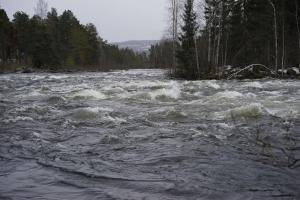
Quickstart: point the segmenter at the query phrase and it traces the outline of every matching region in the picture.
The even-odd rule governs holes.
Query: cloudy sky
[[[145,40],[160,39],[162,36],[166,27],[167,16],[166,5],[167,0],[47,0],[49,7],[57,8],[59,15],[66,9],[72,10],[78,19],[84,24],[91,22],[96,25],[100,36],[110,42],[114,42],[130,40]],[[37,0],[0,0],[0,6],[5,9],[9,17],[12,18],[13,13],[20,10],[32,15],[34,12],[34,8],[36,4]]]

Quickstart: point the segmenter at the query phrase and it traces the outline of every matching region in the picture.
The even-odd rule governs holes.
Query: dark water
[[[300,82],[283,80],[242,81],[171,81],[166,79],[161,70],[134,70],[105,73],[58,74],[17,74],[0,76],[0,199],[31,199],[35,200],[48,199],[54,200],[67,199],[75,200],[112,199],[145,199],[149,200],[180,199],[184,200],[197,199],[300,199]]]

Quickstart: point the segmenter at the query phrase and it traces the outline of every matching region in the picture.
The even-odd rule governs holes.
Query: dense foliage
[[[68,10],[63,12],[62,15],[58,16],[56,9],[52,9],[44,19],[36,15],[31,18],[25,12],[18,12],[14,14],[12,22],[7,16],[6,11],[0,8],[0,64],[2,68],[10,66],[31,66],[42,69],[63,70],[72,70],[76,69],[93,70],[103,70],[121,68],[132,68],[136,66],[140,67],[146,65],[148,57],[144,54],[137,54],[128,49],[119,49],[117,46],[109,44],[100,37],[98,35],[96,28],[93,24],[81,25],[72,12]]]
[[[296,0],[205,0],[204,3],[205,26],[194,33],[197,35],[196,44],[197,48],[193,45],[189,45],[189,50],[185,50],[185,54],[189,52],[190,59],[193,64],[192,74],[186,73],[181,77],[189,76],[192,79],[198,71],[197,60],[200,67],[200,74],[216,76],[222,73],[226,66],[243,67],[252,64],[262,64],[271,68],[277,71],[290,67],[300,67],[300,2]],[[161,42],[161,44],[152,47],[150,55],[151,62],[166,68],[173,66],[172,61],[172,37],[170,40]],[[190,22],[185,19],[189,11],[185,8],[182,12],[183,14],[181,34],[187,34],[185,28]],[[180,57],[177,56],[176,63],[177,68],[185,68],[191,64],[186,63],[183,67]],[[185,47],[185,42],[181,40],[175,42],[179,43],[179,50]],[[186,6],[192,1],[190,0],[183,0]],[[194,49],[198,50],[197,57],[193,56]],[[178,74],[178,70],[176,70],[174,75]],[[192,34],[189,39],[192,41]],[[169,58],[168,62],[165,58]]]
[[[194,79],[200,76],[200,72],[198,69],[198,65],[197,63],[195,43],[196,41],[196,33],[198,28],[196,22],[196,14],[193,10],[193,0],[187,0],[187,2],[184,7],[184,12],[183,17],[184,25],[180,28],[182,28],[182,32],[179,38],[180,44],[181,44],[178,49],[177,52],[176,56],[178,61],[178,65],[175,69],[175,74],[181,76],[179,77],[188,78]]]

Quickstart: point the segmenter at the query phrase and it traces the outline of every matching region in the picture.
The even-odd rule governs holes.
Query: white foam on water
[[[3,122],[7,124],[10,123],[15,123],[19,121],[34,121],[33,118],[29,117],[22,116],[18,116],[15,118],[4,119]]]
[[[141,81],[134,81],[118,83],[117,86],[127,90],[137,89],[135,90],[146,89],[158,89],[168,87],[172,87],[173,84],[178,84],[174,81],[169,81],[165,82],[161,81],[154,81],[145,80]]]
[[[279,91],[262,91],[261,93],[269,95],[279,95],[282,93]]]
[[[262,83],[264,88],[274,88],[278,89],[279,88],[292,86],[290,85],[292,84],[287,81],[283,80],[272,80],[270,81],[271,80],[267,81],[263,83]],[[295,83],[298,84],[296,81]],[[294,82],[292,83],[293,85],[294,83]]]
[[[28,109],[32,107],[26,106],[22,106],[20,107],[15,108],[15,111],[18,112],[24,112],[28,110]]]
[[[192,105],[203,104],[203,100],[201,99],[196,99],[198,100],[194,100],[183,102],[183,104],[188,105]]]
[[[56,144],[57,147],[62,149],[66,149],[68,147],[64,145],[57,143],[59,144]]]
[[[84,108],[79,108],[72,111],[67,114],[67,115],[72,117],[73,119],[81,121],[81,120],[85,121],[83,120],[88,120],[96,118],[98,115],[99,111],[98,107],[93,108],[91,107],[88,107]]]
[[[103,115],[106,115],[114,111],[112,108],[106,107],[84,107],[86,108],[81,108],[75,109],[66,113],[65,115],[68,116],[77,121],[84,121],[93,120],[97,118],[99,118]],[[123,120],[109,118],[109,120],[113,121],[116,120],[122,121]],[[69,121],[67,121],[66,126],[69,125]],[[105,118],[104,116],[103,118]]]
[[[55,79],[56,80],[68,78],[70,76],[64,75],[51,75],[50,74],[49,79]]]
[[[90,98],[101,99],[105,99],[106,97],[106,95],[102,93],[95,90],[89,89],[85,90],[82,90],[74,94],[73,97],[76,98],[80,97],[83,98]]]
[[[42,138],[41,134],[40,134],[36,132],[31,133],[36,137],[38,138]]]
[[[83,110],[93,113],[106,112],[111,112],[115,111],[111,108],[107,107],[85,107],[87,108],[83,108]]]
[[[252,98],[253,99],[257,97],[257,95],[253,93],[248,93],[244,96],[251,99]]]
[[[208,81],[206,82],[207,86],[215,89],[219,89],[222,87],[220,85],[216,83],[216,80],[211,80],[213,81]]]
[[[262,115],[265,111],[265,109],[263,105],[259,103],[251,103],[251,104],[235,108],[229,110],[225,112],[227,118],[233,117],[236,118],[246,118],[244,119],[252,118],[256,118]]]
[[[267,96],[266,99],[275,103],[278,102],[283,102],[290,99],[288,98],[290,97],[281,95],[277,95],[275,96]]]
[[[85,83],[81,83],[83,84],[76,85],[76,88],[83,89],[87,89],[91,87],[87,84]]]
[[[106,144],[112,144],[121,143],[121,138],[115,135],[105,135],[100,141],[101,143]]]
[[[221,87],[217,82],[216,80],[204,80],[202,81],[185,81],[184,84],[189,86],[193,86],[193,85],[197,86],[201,88],[211,88],[216,89],[216,90],[221,88]]]
[[[50,103],[54,103],[53,104],[65,102],[67,100],[62,96],[51,96],[46,100]]]
[[[44,79],[47,77],[45,76],[39,75],[35,75],[31,77],[31,80],[35,80],[33,81]]]
[[[31,92],[20,95],[22,97],[28,98],[32,97],[36,97],[43,96],[42,92],[41,94],[40,91],[36,90],[35,90],[31,91]]]
[[[207,137],[212,136],[220,140],[223,140],[227,138],[227,136],[225,135],[219,134],[215,134],[213,135],[206,132],[193,129],[190,129],[190,132],[191,130],[194,134],[193,133],[192,138],[196,138],[204,136]]]
[[[119,94],[118,93],[118,97],[123,98],[148,100],[169,101],[175,100],[181,97],[181,90],[180,86],[177,82],[173,81],[166,82],[156,81],[143,81],[138,83],[136,82],[124,83],[122,88],[125,88],[125,91]]]
[[[292,107],[286,106],[282,108],[266,108],[267,112],[274,116],[279,117],[283,119],[297,119],[299,116],[299,108]]]
[[[113,117],[108,115],[106,116],[104,116],[103,119],[105,121],[109,121],[113,122],[117,124],[126,123],[127,121],[128,120],[121,118],[117,117]]]
[[[206,133],[205,132],[194,129],[191,129],[189,130],[193,132],[192,138],[196,138],[199,137],[204,136],[208,137],[209,135]]]
[[[112,112],[115,110],[109,107],[97,107],[98,112]]]
[[[216,124],[218,128],[225,129],[231,129],[234,127],[232,126],[231,126],[226,123],[218,123]]]
[[[214,99],[229,99],[242,98],[244,95],[242,93],[235,91],[226,91],[222,92],[219,92],[214,95],[212,95],[214,96],[210,98]]]
[[[178,84],[173,84],[172,87],[168,88],[164,88],[155,90],[148,93],[151,99],[154,100],[165,100],[176,99],[180,98],[181,92],[181,90]]]
[[[162,88],[164,89],[160,89],[149,93],[150,96],[152,100],[157,99],[178,99],[180,96],[180,90],[178,89],[173,89],[175,88],[170,89]]]
[[[105,93],[112,94],[114,93],[118,93],[119,94],[124,92],[125,90],[121,87],[117,86],[113,86],[109,85],[111,86],[106,86],[100,89]]]
[[[47,113],[57,114],[61,112],[54,107],[50,106],[40,106],[33,104],[32,105],[28,105],[19,107],[16,107],[16,108],[12,110],[19,113],[32,113],[43,116]]]
[[[75,122],[69,119],[68,119],[64,121],[66,122],[63,123],[63,127],[66,128],[70,128],[75,129],[75,126],[72,124]]]
[[[263,85],[260,83],[255,81],[253,82],[249,82],[243,85],[243,87],[254,88],[263,88]]]

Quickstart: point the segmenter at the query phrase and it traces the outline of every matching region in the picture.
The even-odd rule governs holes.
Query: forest
[[[222,76],[229,69],[237,69],[252,65],[258,65],[272,70],[278,75],[285,72],[289,69],[295,69],[291,73],[299,74],[300,60],[300,22],[299,18],[300,14],[300,2],[297,0],[207,0],[203,1],[183,0],[170,0],[170,7],[169,11],[170,15],[170,37],[167,37],[158,44],[151,47],[149,59],[153,65],[162,68],[167,68],[171,67],[170,73],[172,76],[190,79],[209,78],[214,78]]]
[[[29,66],[37,69],[54,71],[91,70],[101,70],[156,67],[169,69],[169,75],[174,78],[195,79],[219,79],[237,73],[241,69],[253,66],[250,73],[247,77],[259,78],[269,75],[277,77],[284,74],[299,75],[300,61],[300,2],[296,0],[169,0],[169,21],[167,33],[159,43],[151,46],[150,52],[136,53],[129,49],[121,49],[116,45],[110,44],[98,35],[96,28],[93,24],[82,25],[71,10],[66,10],[60,16],[53,7],[49,13],[43,6],[44,0],[40,0],[34,16],[30,18],[28,14],[21,12],[16,12],[10,22],[5,10],[0,9],[0,61],[1,71],[10,71],[22,66]],[[254,65],[261,68],[253,72]]]
[[[45,1],[40,1],[41,5],[37,5],[37,14],[30,18],[29,15],[23,12],[17,12],[13,15],[13,19],[10,21],[4,9],[0,9],[0,71],[12,71],[22,67],[38,70],[47,70],[55,72],[60,71],[94,70],[124,69],[129,68],[142,67],[146,65],[148,59],[145,53],[138,54],[129,49],[120,49],[115,45],[110,44],[98,35],[96,28],[93,24],[82,25],[70,9],[65,11],[59,16],[56,9],[52,8],[50,12],[46,12],[42,5]]]

